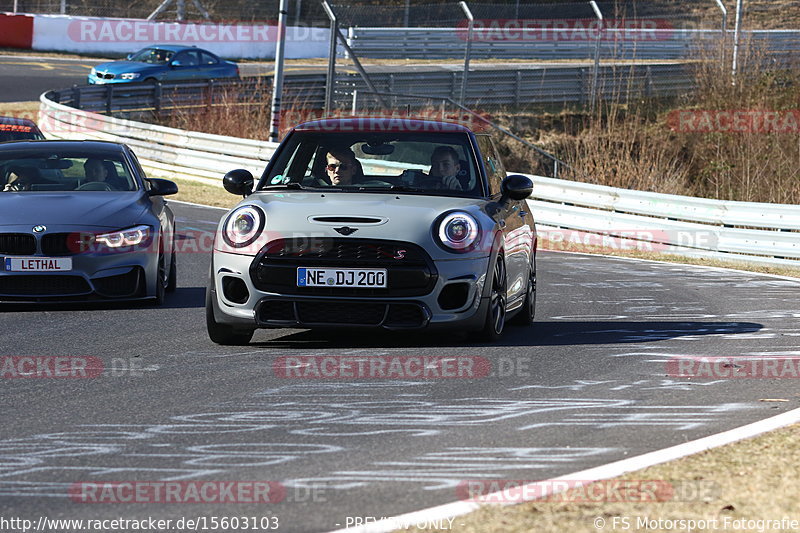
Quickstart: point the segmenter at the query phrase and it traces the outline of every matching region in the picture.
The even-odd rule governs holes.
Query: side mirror
[[[170,63],[170,67],[172,67],[173,68],[182,66],[182,64],[180,60],[175,60],[171,62]]]
[[[502,196],[510,198],[517,201],[526,199],[532,194],[533,186],[533,182],[529,177],[517,174],[513,174],[506,177],[501,184],[501,188]]]
[[[126,55],[126,60],[132,60],[130,59],[134,56],[132,55],[134,54],[130,53]]]
[[[157,178],[149,178],[148,180],[152,186],[147,192],[148,196],[164,196],[176,194],[178,191],[178,186],[173,181]]]
[[[248,170],[242,169],[237,169],[227,172],[223,178],[223,185],[226,191],[232,194],[239,195],[246,197],[253,191],[254,179],[252,175]]]

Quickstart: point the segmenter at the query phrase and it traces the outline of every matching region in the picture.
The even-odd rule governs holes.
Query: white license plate
[[[4,263],[5,271],[16,272],[51,272],[70,271],[72,268],[72,258],[21,257],[6,257]]]
[[[341,287],[364,288],[387,288],[386,269],[339,269],[298,267],[297,272],[297,287]]]

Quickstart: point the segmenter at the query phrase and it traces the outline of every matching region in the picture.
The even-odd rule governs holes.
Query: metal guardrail
[[[465,104],[473,108],[531,105],[582,104],[589,103],[593,71],[593,66],[561,66],[507,70],[472,70],[469,74],[469,82],[466,89]],[[603,65],[598,70],[598,94],[616,98],[622,101],[637,97],[671,97],[680,95],[692,90],[696,83],[690,64],[673,63],[643,65],[637,64]],[[387,93],[419,93],[424,89],[425,96],[435,99],[449,98],[458,99],[461,88],[462,71],[423,71],[421,72],[371,73],[370,77],[377,90]],[[340,91],[351,96],[355,90],[360,95],[367,95],[370,91],[364,82],[353,75],[339,82]],[[391,98],[391,106],[417,105],[411,100],[399,96]],[[362,107],[370,102],[361,100]]]
[[[277,143],[244,139],[187,131],[123,119],[75,109],[48,99],[49,92],[40,97],[39,125],[48,138],[113,141],[128,144],[138,156],[144,168],[154,177],[196,179],[219,185],[224,174],[233,168],[245,168],[259,176],[275,150]]]
[[[544,235],[578,243],[599,244],[606,242],[610,247],[636,248],[686,256],[712,258],[733,261],[800,267],[800,213],[798,206],[716,200],[629,190],[536,176],[532,176],[535,182],[533,198],[529,202]],[[580,233],[566,235],[561,230]]]
[[[471,58],[550,60],[591,60],[595,55],[598,44],[600,56],[605,59],[674,60],[700,57],[705,50],[718,46],[721,39],[729,43],[732,39],[732,31],[723,34],[720,30],[646,30],[626,29],[621,38],[603,38],[598,41],[590,38],[571,38],[567,30],[559,40],[557,31],[550,40],[526,40],[523,33],[516,39],[508,38],[507,33],[499,32],[500,39],[480,38],[480,31],[471,43]],[[348,32],[348,44],[360,58],[400,59],[463,59],[467,41],[465,28],[401,28],[349,27]],[[750,40],[780,61],[788,61],[800,51],[800,30],[754,30],[742,33],[743,37]]]
[[[176,110],[188,110],[216,105],[226,105],[232,102],[252,103],[258,106],[271,99],[271,77],[260,77],[237,80],[213,80],[198,82],[146,83],[72,86],[72,88],[51,91],[47,93],[49,99],[59,103],[87,111],[112,115],[142,112],[162,113],[166,114]],[[294,103],[305,107],[320,108],[324,105],[325,74],[302,74],[286,78],[284,85],[284,101],[290,105]]]
[[[78,86],[49,92],[47,97],[56,102],[88,111],[132,118],[169,114],[177,110],[188,112],[216,105],[227,105],[233,102],[264,106],[271,98],[270,77],[246,78],[239,82],[221,81],[143,84],[119,84]],[[513,106],[583,104],[589,103],[593,76],[593,66],[563,66],[490,70],[475,69],[470,72],[465,94],[465,105],[474,108]],[[674,63],[602,65],[598,71],[598,92],[621,101],[638,97],[674,97],[690,91],[696,86],[691,64]],[[432,99],[460,99],[463,72],[459,71],[438,70],[369,73],[377,93],[417,93],[421,90]],[[323,109],[325,100],[325,74],[290,75],[285,78],[283,103],[285,108]],[[360,75],[341,71],[337,76],[337,89],[334,95],[335,108],[351,108],[354,91],[365,96],[370,90]],[[419,101],[396,96],[391,99],[391,106],[420,105]],[[369,101],[361,100],[362,105],[381,105],[376,95]]]
[[[627,190],[531,175],[535,183],[533,196],[529,201],[543,237],[551,238],[556,233],[565,231],[611,238],[616,242],[631,240],[645,244],[651,249],[677,254],[800,267],[800,212],[796,206],[740,202],[731,202]],[[221,185],[221,176],[232,168],[246,168],[258,176],[278,145],[273,143],[190,132],[110,117],[78,110],[49,100],[42,94],[39,121],[44,133],[52,138],[108,140],[130,144],[151,176],[188,178]]]

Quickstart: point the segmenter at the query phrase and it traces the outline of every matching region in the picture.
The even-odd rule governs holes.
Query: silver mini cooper
[[[524,175],[507,175],[490,137],[456,124],[405,119],[353,118],[309,122],[295,127],[283,140],[254,188],[254,177],[246,170],[232,170],[223,179],[226,190],[245,198],[221,219],[215,239],[206,300],[207,330],[212,341],[221,344],[247,344],[257,328],[330,328],[355,327],[412,330],[447,328],[473,332],[487,341],[498,339],[508,319],[527,326],[533,322],[536,296],[536,230],[526,199],[532,193],[532,181]]]

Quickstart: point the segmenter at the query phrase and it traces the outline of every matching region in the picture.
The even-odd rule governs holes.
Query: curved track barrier
[[[594,244],[614,248],[638,249],[692,256],[800,267],[800,211],[797,206],[715,200],[628,190],[531,175],[536,186],[529,202],[544,238],[584,244]],[[274,143],[186,131],[106,116],[76,109],[52,101],[41,95],[40,127],[49,138],[106,140],[126,143],[136,152],[147,172],[154,177],[177,177],[221,185],[221,177],[232,168],[245,168],[258,176],[278,145]]]

